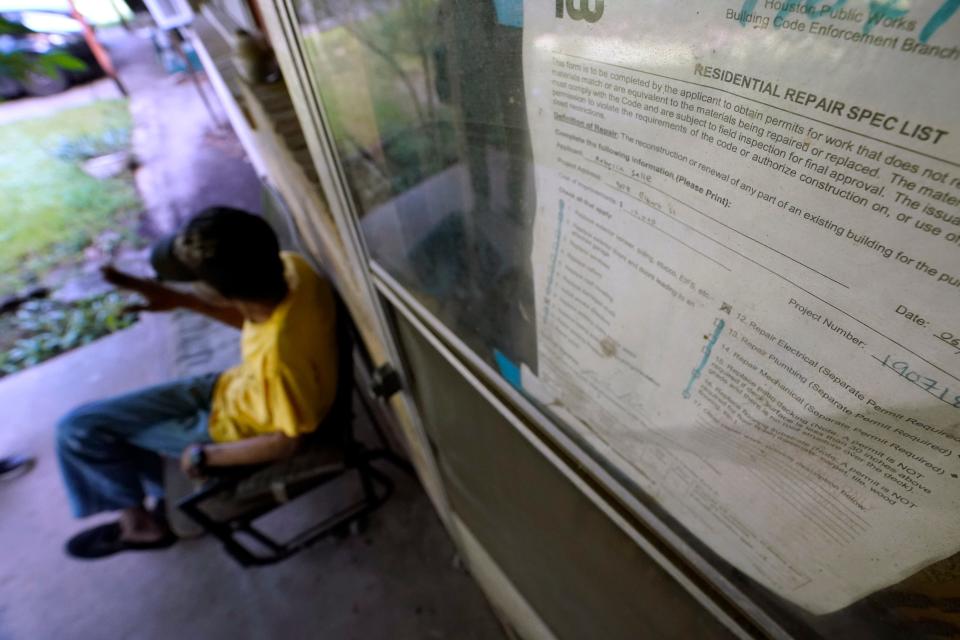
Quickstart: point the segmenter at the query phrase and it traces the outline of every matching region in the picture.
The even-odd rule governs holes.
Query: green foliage
[[[132,325],[138,317],[123,310],[131,298],[113,292],[70,305],[52,300],[35,300],[27,302],[14,315],[4,319],[4,334],[19,336],[9,347],[0,352],[0,376],[7,375],[37,364],[74,348],[85,345],[100,337]]]
[[[321,92],[334,136],[343,150],[356,179],[369,176],[360,186],[368,205],[408,188],[451,165],[457,158],[456,139],[451,122],[451,110],[435,98],[435,72],[432,61],[437,44],[437,0],[401,0],[381,4],[373,0],[359,0],[352,4],[356,18],[331,29],[312,31],[305,37],[309,62],[328,80]],[[344,15],[343,5],[325,0],[314,0],[319,15]],[[376,165],[377,172],[364,171],[371,163]]]
[[[12,22],[0,16],[0,35],[26,35],[33,32],[32,31],[20,23]]]
[[[448,122],[437,122],[429,126],[401,131],[383,144],[384,155],[388,163],[391,188],[398,194],[411,188],[424,179],[441,171],[457,160],[457,150],[455,144],[455,134]]]
[[[42,73],[54,78],[59,69],[70,71],[84,71],[88,64],[66,52],[54,50],[41,55],[30,54],[20,51],[0,51],[0,76],[8,77],[19,80],[32,71]],[[33,32],[21,24],[9,21],[0,16],[0,35],[27,35]]]
[[[377,3],[373,0],[357,2],[358,12],[378,16],[378,20],[359,21],[353,25],[355,32],[395,56],[419,56],[432,47],[437,33],[437,0],[405,0],[395,3],[392,11],[378,11],[374,7]]]
[[[97,150],[112,151],[127,145],[132,123],[125,100],[101,101],[39,119],[22,120],[0,127],[0,193],[4,194],[0,212],[0,295],[11,293],[42,275],[43,271],[73,255],[79,256],[85,246],[102,231],[116,227],[122,217],[139,210],[140,203],[130,174],[107,180],[98,180],[82,172],[78,162]]]
[[[54,155],[61,160],[68,162],[81,162],[91,158],[122,150],[128,147],[130,142],[130,126],[116,126],[102,131],[74,136],[62,136],[53,144],[52,149]]]
[[[19,80],[26,76],[32,67],[31,58],[22,52],[15,51],[6,53],[0,52],[0,76]]]
[[[83,61],[70,54],[65,51],[58,51],[54,50],[35,58],[35,62],[39,71],[51,77],[55,76],[57,70],[60,69],[67,71],[85,71],[88,65]]]

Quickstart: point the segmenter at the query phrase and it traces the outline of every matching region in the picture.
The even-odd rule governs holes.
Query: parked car
[[[42,72],[39,67],[29,69],[20,77],[0,74],[0,97],[9,98],[24,94],[35,96],[50,95],[64,90],[74,83],[102,75],[102,71],[84,38],[81,24],[66,11],[53,9],[16,9],[4,8],[4,3],[0,1],[0,17],[13,24],[24,28],[15,33],[0,33],[0,54],[22,54],[28,57],[39,57],[53,53],[66,53],[85,63],[85,68],[62,68],[47,64]]]

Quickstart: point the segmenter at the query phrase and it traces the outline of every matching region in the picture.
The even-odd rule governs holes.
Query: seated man
[[[74,516],[84,517],[105,511],[120,511],[119,521],[85,530],[67,542],[67,553],[78,558],[99,558],[119,551],[164,548],[177,541],[161,515],[145,508],[146,495],[162,496],[162,456],[179,457],[186,473],[200,476],[206,467],[256,464],[275,460],[294,453],[300,436],[315,429],[333,404],[337,382],[335,302],[331,285],[316,274],[300,255],[280,251],[277,238],[264,219],[238,210],[216,207],[199,212],[180,232],[154,246],[151,261],[161,279],[197,282],[194,290],[207,295],[192,295],[106,267],[103,274],[111,283],[141,293],[147,300],[142,310],[157,311],[186,308],[242,328],[242,364],[224,372],[180,380],[82,406],[65,416],[58,425],[57,450],[61,471]]]

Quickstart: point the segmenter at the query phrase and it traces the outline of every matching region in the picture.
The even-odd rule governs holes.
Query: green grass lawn
[[[102,181],[86,175],[79,166],[86,157],[116,150],[128,145],[131,120],[126,100],[107,100],[63,111],[48,117],[14,122],[0,127],[0,296],[12,292],[42,274],[43,270],[79,254],[90,240],[121,216],[137,209],[140,203],[130,175]]]

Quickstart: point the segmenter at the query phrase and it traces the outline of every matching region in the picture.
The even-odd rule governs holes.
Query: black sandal
[[[17,455],[0,458],[0,479],[10,479],[24,474],[31,470],[35,464],[35,459],[24,456]]]
[[[77,559],[97,559],[125,551],[136,551],[155,550],[167,548],[175,544],[178,539],[176,535],[169,531],[161,538],[155,541],[147,542],[124,541],[119,521],[102,525],[80,532],[69,540],[65,546],[67,554]]]

